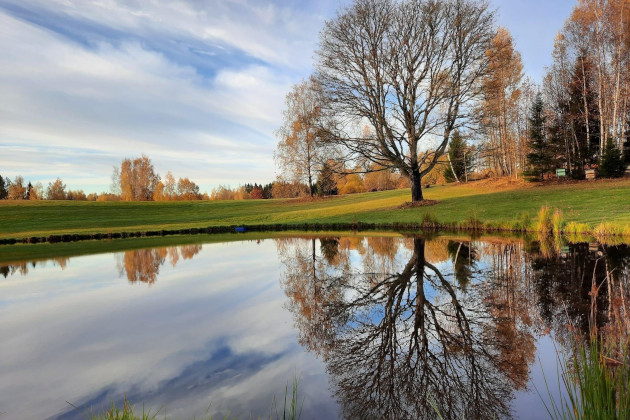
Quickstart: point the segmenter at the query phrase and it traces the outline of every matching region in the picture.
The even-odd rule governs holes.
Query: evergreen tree
[[[26,194],[25,197],[26,200],[30,200],[31,198],[31,192],[33,188],[32,183],[29,181],[27,188]]]
[[[6,187],[5,182],[5,181],[1,175],[0,176],[0,199],[6,199],[8,195],[7,185]]]
[[[273,184],[271,183],[267,183],[269,184],[264,185],[263,190],[263,195],[265,199],[270,199],[272,198],[272,194]]]
[[[599,167],[599,176],[606,178],[618,178],[623,176],[625,172],[625,164],[620,151],[616,146],[611,138],[609,138],[606,143]]]
[[[333,169],[331,165],[327,162],[323,164],[319,174],[316,186],[317,193],[320,195],[336,195],[338,192]]]
[[[469,172],[472,162],[471,156],[466,156],[468,147],[465,140],[462,137],[459,131],[455,131],[450,142],[448,156],[450,163],[444,170],[444,176],[447,182],[464,181],[466,177],[466,173]]]
[[[553,149],[549,147],[550,145],[547,139],[545,128],[546,122],[546,118],[544,114],[544,105],[541,93],[539,91],[532,106],[531,113],[529,120],[530,126],[529,145],[531,152],[526,156],[531,169],[525,173],[532,180],[542,180],[544,176],[550,169],[553,158]]]

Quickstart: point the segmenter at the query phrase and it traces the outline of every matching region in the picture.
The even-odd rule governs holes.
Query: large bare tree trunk
[[[412,174],[410,178],[411,184],[412,202],[418,202],[424,200],[422,190],[421,177],[417,169],[412,172]]]

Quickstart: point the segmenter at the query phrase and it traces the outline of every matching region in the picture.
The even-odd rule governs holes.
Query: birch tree
[[[314,196],[314,184],[319,169],[324,161],[323,154],[324,146],[319,135],[318,127],[322,108],[322,101],[321,88],[317,81],[312,77],[293,86],[292,90],[286,95],[286,108],[283,115],[283,124],[276,134],[279,139],[275,155],[275,160],[282,173],[281,178],[286,181],[302,182],[308,185],[310,195]]]

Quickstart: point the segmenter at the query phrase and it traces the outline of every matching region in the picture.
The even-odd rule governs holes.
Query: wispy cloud
[[[0,49],[0,87],[3,97],[0,107],[0,144],[9,158],[0,169],[3,175],[23,175],[43,181],[57,176],[82,183],[87,189],[107,188],[111,168],[124,157],[145,153],[151,156],[160,174],[172,169],[176,176],[189,176],[207,189],[217,184],[270,181],[274,174],[272,156],[276,141],[272,134],[279,123],[283,99],[291,84],[310,71],[313,42],[323,18],[283,6],[253,2],[116,2],[32,1],[26,8],[20,4],[8,2],[0,6]],[[58,157],[68,152],[69,166],[59,165]],[[72,159],[74,149],[84,151],[80,159]]]

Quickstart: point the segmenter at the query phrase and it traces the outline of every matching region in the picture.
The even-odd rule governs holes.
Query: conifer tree
[[[335,195],[338,193],[337,188],[334,171],[330,163],[328,161],[322,165],[318,178],[316,185],[316,189],[319,195]]]
[[[5,183],[5,181],[1,175],[0,176],[0,199],[6,199],[8,195],[8,192]]]
[[[599,167],[599,176],[606,178],[618,178],[624,175],[625,171],[625,165],[619,149],[611,138],[608,138],[602,156]]]
[[[530,166],[530,170],[526,174],[533,180],[542,180],[545,173],[549,171],[553,158],[552,154],[553,150],[549,147],[546,134],[546,118],[544,114],[544,105],[542,96],[539,92],[532,106],[529,122],[530,124],[529,146],[531,151],[527,156],[528,162]]]
[[[466,174],[470,169],[472,163],[470,156],[466,156],[468,146],[459,131],[455,131],[450,141],[448,154],[449,164],[444,171],[444,176],[447,182],[452,182],[456,181],[460,182],[465,181]]]

